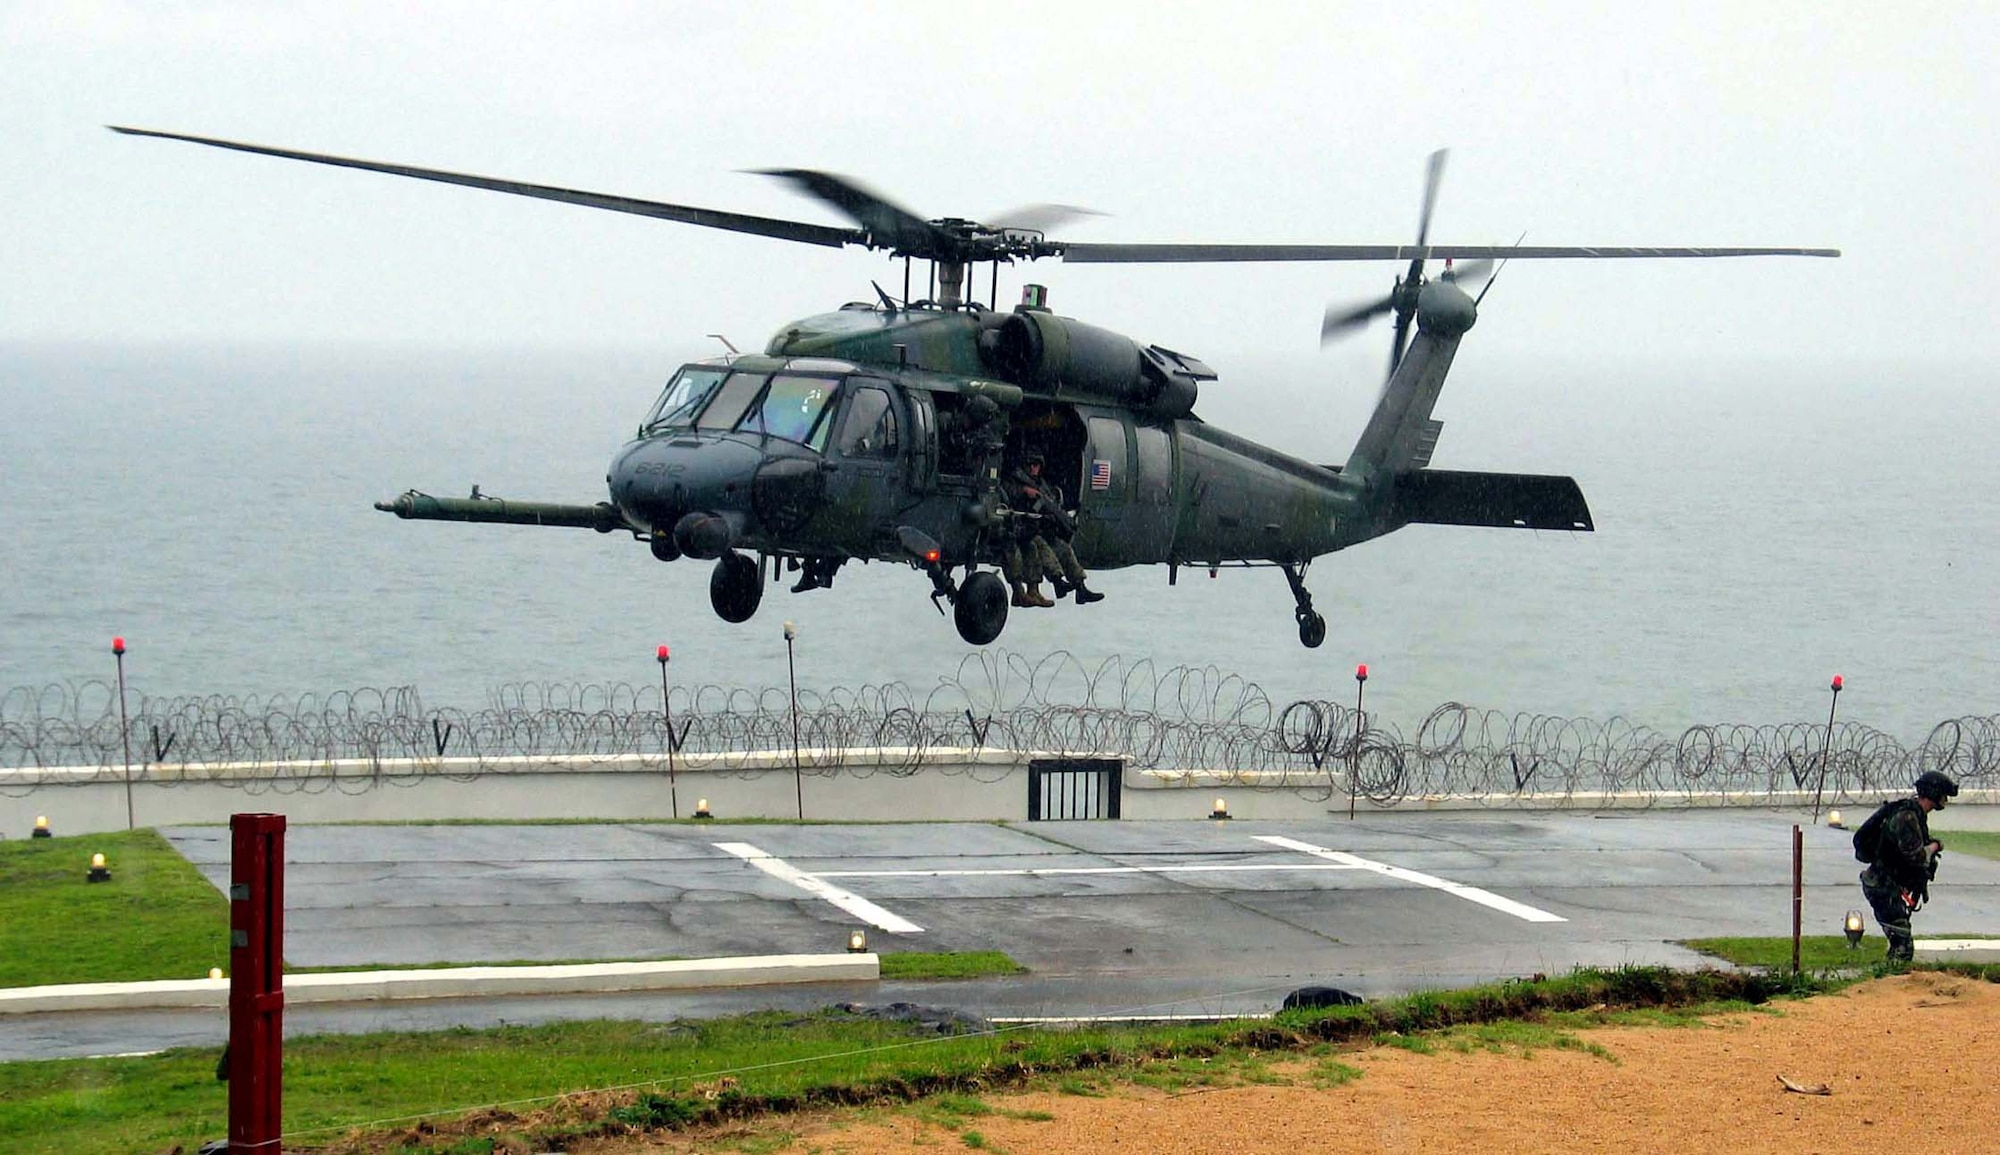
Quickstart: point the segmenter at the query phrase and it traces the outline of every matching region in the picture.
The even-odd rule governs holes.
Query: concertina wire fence
[[[1254,683],[1216,669],[1109,660],[1092,669],[1065,652],[1037,659],[996,651],[973,655],[922,697],[900,682],[797,694],[800,762],[812,774],[913,775],[922,769],[976,775],[1005,773],[1004,766],[939,766],[937,754],[969,748],[1026,751],[1047,757],[1124,755],[1139,769],[1185,773],[1195,780],[1327,796],[1353,793],[1382,805],[1416,797],[1510,797],[1532,794],[1547,802],[1612,792],[1671,797],[1717,793],[1777,798],[1822,788],[1828,801],[1867,799],[1904,790],[1922,770],[1942,769],[1968,790],[2000,786],[2000,714],[1940,721],[1914,749],[1873,728],[1855,724],[1697,725],[1671,735],[1616,717],[1603,721],[1439,705],[1408,735],[1376,714],[1325,699],[1275,703]],[[0,694],[0,792],[18,796],[54,780],[123,775],[127,754],[151,783],[226,779],[254,792],[349,791],[542,768],[548,758],[581,769],[613,763],[666,770],[669,712],[682,764],[714,773],[755,775],[747,754],[793,751],[793,708],[787,689],[672,688],[665,712],[659,686],[510,684],[499,688],[483,710],[426,707],[413,687],[288,697],[138,697],[122,734],[116,686],[81,682]],[[335,776],[335,762],[364,763],[373,774]]]

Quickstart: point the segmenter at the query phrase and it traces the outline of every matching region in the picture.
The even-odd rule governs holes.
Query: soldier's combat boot
[[[1081,583],[1075,583],[1075,601],[1080,605],[1090,604],[1104,599],[1105,595],[1091,590]]]
[[[1059,599],[1067,597],[1074,587],[1071,583],[1061,576],[1052,576],[1050,580],[1054,598]]]
[[[1036,603],[1029,600],[1025,583],[1018,581],[1011,582],[1012,594],[1010,601],[1011,606],[1015,608],[1026,608],[1033,607]]]
[[[1039,581],[1027,583],[1024,596],[1024,605],[1041,608],[1050,608],[1054,606],[1055,602],[1041,592]]]

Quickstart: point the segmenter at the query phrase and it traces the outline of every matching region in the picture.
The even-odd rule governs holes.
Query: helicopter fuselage
[[[980,334],[998,332],[1005,321],[986,311],[933,312],[853,308],[786,327],[764,353],[683,366],[635,439],[617,451],[607,476],[611,502],[626,526],[662,545],[655,552],[710,559],[732,548],[768,555],[912,561],[901,530],[914,529],[936,543],[945,566],[984,561],[1008,513],[1003,478],[1028,451],[1042,456],[1046,478],[1074,512],[1076,553],[1089,568],[1241,562],[1301,562],[1368,537],[1356,488],[1333,467],[1311,464],[1210,426],[1191,414],[1192,398],[1167,410],[1119,401],[1110,367],[1113,335],[1064,321],[1064,337],[1082,331],[1099,346],[1094,389],[1061,382],[1042,389],[997,379],[961,354]],[[1001,414],[988,451],[966,442],[968,403],[975,397],[995,398]],[[1214,376],[1190,358],[1176,357],[1192,373]],[[1148,383],[1126,381],[1128,394]]]

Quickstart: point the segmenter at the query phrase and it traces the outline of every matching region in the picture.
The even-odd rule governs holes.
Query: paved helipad
[[[288,832],[286,957],[297,966],[784,954],[839,950],[856,926],[881,950],[1004,950],[1040,974],[1133,973],[1237,980],[1243,976],[1348,975],[1510,975],[1596,964],[1692,961],[1669,941],[1704,935],[1789,933],[1790,817],[1769,812],[1635,815],[1376,815],[1358,821],[973,824],[300,827]],[[2000,865],[1956,855],[1920,930],[2000,930]],[[1831,932],[1860,898],[1846,832],[1808,829],[1806,926]],[[167,836],[219,886],[227,880],[227,834],[220,828],[180,828]]]
[[[1790,933],[1791,815],[1766,812],[1621,813],[1615,815],[1397,814],[1298,822],[1239,821],[829,825],[736,824],[377,827],[296,827],[288,832],[286,958],[300,966],[794,954],[839,950],[857,926],[879,952],[1004,950],[1034,973],[973,983],[886,984],[702,994],[479,1001],[291,1013],[289,1029],[343,1030],[608,1014],[654,1017],[849,1000],[946,1002],[983,1015],[1106,1014],[1134,1008],[1211,1012],[1269,1009],[1292,987],[1325,982],[1374,995],[1592,965],[1697,963],[1676,938]],[[2000,933],[2000,863],[1953,855],[1919,933]],[[1809,933],[1836,933],[1845,910],[1862,905],[1846,831],[1807,829],[1805,922]],[[127,1050],[222,1035],[222,1022],[137,1014],[53,1032],[37,1028],[32,1045]],[[166,835],[219,886],[227,880],[228,838],[223,828],[176,828]],[[13,1057],[8,1039],[25,1024],[0,1024],[0,1058]]]

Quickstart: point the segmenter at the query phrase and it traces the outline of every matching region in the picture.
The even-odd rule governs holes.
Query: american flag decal
[[[1090,486],[1092,490],[1101,491],[1109,490],[1111,483],[1111,463],[1104,459],[1094,459],[1090,473]]]

